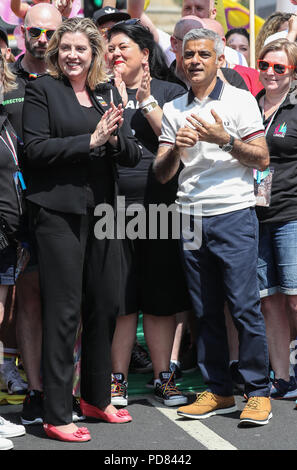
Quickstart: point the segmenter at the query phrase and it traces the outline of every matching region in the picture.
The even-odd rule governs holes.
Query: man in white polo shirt
[[[194,310],[199,321],[197,343],[198,363],[208,390],[198,396],[193,404],[179,408],[178,415],[201,420],[214,414],[230,413],[236,410],[229,367],[229,355],[223,304],[227,302],[239,334],[239,370],[244,380],[248,401],[240,416],[240,424],[266,425],[271,417],[269,377],[269,363],[264,321],[261,313],[257,277],[258,226],[253,189],[253,168],[264,169],[269,165],[269,155],[265,139],[261,116],[256,101],[250,93],[223,83],[217,77],[217,70],[224,59],[222,39],[215,33],[205,29],[195,29],[186,34],[183,43],[184,70],[191,85],[190,92],[165,105],[163,109],[163,119],[159,150],[154,167],[158,179],[164,183],[171,179],[182,161],[185,167],[180,174],[177,204],[181,213],[190,214],[191,230],[196,222],[201,225],[202,237],[198,245],[190,250],[186,239],[182,239],[184,263]]]

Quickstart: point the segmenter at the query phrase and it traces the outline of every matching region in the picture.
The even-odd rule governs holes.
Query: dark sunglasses
[[[271,67],[272,67],[274,72],[279,75],[282,75],[286,73],[287,69],[295,69],[295,66],[290,65],[286,65],[277,63],[269,62],[264,60],[258,59],[257,64],[258,62],[258,67],[260,71],[266,71]]]
[[[44,29],[36,27],[26,27],[26,29],[28,32],[31,38],[37,39],[38,38],[44,33],[45,33],[48,40],[50,40],[55,32],[55,30],[49,29]]]

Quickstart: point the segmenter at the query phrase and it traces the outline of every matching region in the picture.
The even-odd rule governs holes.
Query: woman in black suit
[[[115,236],[98,240],[94,234],[95,218],[93,209],[101,203],[114,206],[116,177],[116,163],[127,166],[137,165],[141,155],[141,150],[122,116],[123,110],[117,90],[107,83],[103,40],[92,21],[86,18],[73,18],[65,21],[56,31],[49,45],[47,55],[49,74],[39,78],[27,86],[23,116],[25,151],[25,160],[28,172],[28,190],[27,197],[30,202],[33,222],[37,239],[43,310],[43,375],[45,398],[44,428],[48,436],[67,441],[85,441],[91,439],[87,428],[78,428],[72,421],[73,352],[82,303],[83,332],[82,337],[81,407],[83,414],[112,422],[129,422],[132,418],[126,410],[119,411],[110,404],[111,359],[110,352],[115,323],[119,307],[120,263],[120,248]]]

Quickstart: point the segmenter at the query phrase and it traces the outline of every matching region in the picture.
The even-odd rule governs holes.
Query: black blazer
[[[85,115],[67,78],[56,79],[46,74],[27,84],[23,110],[24,165],[27,187],[27,199],[43,207],[63,212],[79,214],[85,214],[87,206],[87,192],[86,187],[90,177],[90,161],[92,170],[92,178],[98,178],[98,188],[112,185],[115,192],[116,174],[116,164],[133,167],[139,162],[142,153],[141,148],[132,134],[131,128],[125,121],[118,133],[119,139],[119,144],[116,150],[108,143],[92,151],[89,147],[91,135]],[[93,104],[102,116],[110,105],[110,90],[112,89],[115,106],[122,101],[116,88],[109,84],[102,84],[94,91],[88,90]],[[100,190],[100,195],[95,204],[105,201]]]

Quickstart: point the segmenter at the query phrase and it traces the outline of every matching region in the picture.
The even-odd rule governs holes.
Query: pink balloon
[[[15,24],[13,25],[19,24],[19,19],[12,11],[10,7],[10,0],[1,0],[0,5],[0,15],[5,22],[9,24]]]
[[[290,0],[293,5],[297,5],[297,0]]]

